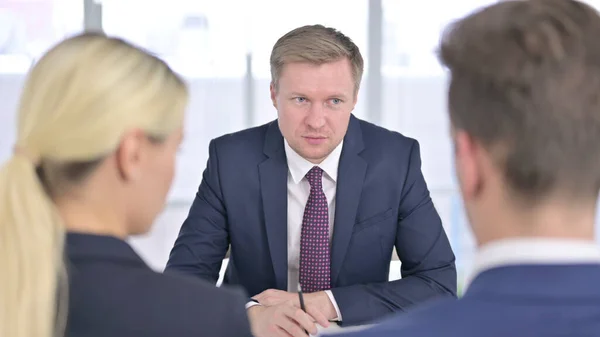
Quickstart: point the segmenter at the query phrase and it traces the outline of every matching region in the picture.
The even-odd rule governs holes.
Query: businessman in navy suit
[[[463,297],[457,301],[434,301],[402,316],[395,317],[364,331],[341,335],[347,337],[438,336],[483,337],[600,336],[600,251],[594,239],[594,226],[597,200],[600,188],[600,47],[600,18],[595,10],[581,2],[566,0],[531,0],[527,1],[503,1],[475,13],[458,22],[444,38],[441,47],[441,60],[450,69],[449,109],[453,130],[456,170],[467,215],[478,244],[473,273]]]
[[[347,37],[333,29],[317,25],[297,28],[282,37],[274,46],[271,58],[272,79],[271,97],[279,118],[267,124],[215,139],[210,143],[208,164],[196,198],[172,250],[166,271],[181,271],[216,283],[222,261],[231,244],[231,255],[224,282],[242,286],[254,299],[247,304],[251,322],[262,322],[261,312],[267,307],[289,302],[299,306],[297,291],[300,285],[305,294],[307,311],[315,320],[348,325],[364,324],[430,299],[442,296],[455,297],[456,277],[454,256],[422,175],[419,144],[414,140],[358,119],[352,115],[363,70],[363,61],[357,46]],[[402,263],[402,279],[389,282],[388,276],[394,246]],[[271,319],[272,324],[295,336],[289,328],[293,322]]]

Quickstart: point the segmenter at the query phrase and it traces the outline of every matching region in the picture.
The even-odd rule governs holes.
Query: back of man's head
[[[503,177],[509,191],[524,202],[534,204],[545,196],[558,194],[573,200],[579,199],[596,200],[600,186],[600,18],[595,10],[581,2],[568,0],[532,0],[528,1],[504,1],[473,14],[453,25],[441,41],[440,58],[450,71],[449,106],[452,127],[467,134],[484,148]]]

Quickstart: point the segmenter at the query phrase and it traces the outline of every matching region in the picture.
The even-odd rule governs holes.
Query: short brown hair
[[[363,73],[364,63],[361,53],[355,43],[348,37],[334,28],[325,27],[322,25],[309,25],[297,28],[287,33],[276,42],[272,50],[270,60],[272,83],[277,87],[278,81],[282,68],[286,63],[297,62],[307,62],[315,64],[321,64],[336,61],[343,58],[348,58],[351,64],[352,72],[355,83],[355,90],[358,91]]]
[[[526,1],[503,1],[475,13],[454,24],[443,37],[440,49],[440,59],[449,69],[451,76],[448,100],[450,118],[455,129],[465,131],[489,150],[503,171],[510,190],[531,202],[553,193],[567,194],[572,197],[597,198],[600,184],[600,18],[594,9],[578,1],[564,0],[530,0]]]

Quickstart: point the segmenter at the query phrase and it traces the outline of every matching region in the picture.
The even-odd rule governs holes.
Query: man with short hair
[[[532,0],[528,1],[502,1],[466,17],[450,28],[441,45],[441,60],[449,68],[451,79],[448,97],[457,175],[467,215],[478,245],[475,261],[474,278],[470,281],[464,297],[457,301],[439,301],[394,318],[365,331],[342,335],[347,337],[502,336],[520,337],[553,336],[600,336],[600,251],[594,239],[595,214],[600,183],[600,17],[594,9],[578,1],[564,0]]]
[[[297,28],[280,38],[274,46],[271,57],[272,81],[270,91],[273,104],[278,112],[278,119],[265,125],[217,138],[210,143],[208,164],[196,198],[173,249],[166,270],[178,270],[216,283],[222,261],[230,244],[231,255],[224,283],[241,285],[253,298],[248,310],[256,335],[267,335],[285,332],[294,336],[304,336],[294,320],[269,308],[289,304],[300,307],[297,291],[303,289],[307,312],[311,318],[325,325],[332,320],[344,325],[364,324],[438,296],[454,296],[456,291],[454,256],[422,175],[419,147],[416,141],[353,117],[363,70],[363,59],[357,46],[347,37],[334,29],[316,25]],[[394,246],[402,263],[402,280],[388,281],[390,262]]]

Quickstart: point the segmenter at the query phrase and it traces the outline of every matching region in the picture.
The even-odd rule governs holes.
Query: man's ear
[[[458,130],[453,130],[453,134],[455,151],[455,164],[457,179],[459,183],[463,196],[466,201],[476,198],[479,194],[483,185],[483,175],[481,163],[481,149],[477,142],[469,135],[466,132]]]
[[[270,88],[270,95],[273,106],[277,109],[277,102],[276,97],[277,93],[277,89],[274,83],[272,82],[271,81]]]
[[[136,181],[140,175],[141,168],[140,164],[143,158],[143,148],[147,140],[145,134],[140,130],[135,130],[125,133],[120,142],[115,154],[117,168],[122,179],[126,181]]]

